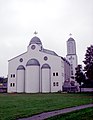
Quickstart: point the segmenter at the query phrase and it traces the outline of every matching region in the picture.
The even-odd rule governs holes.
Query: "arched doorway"
[[[21,66],[18,66],[17,71],[17,93],[25,92],[25,69],[23,65],[19,65]]]
[[[47,92],[51,92],[51,69],[49,65],[47,64],[43,64],[41,68],[42,72],[42,81],[41,82],[42,86],[41,84],[42,88],[42,93]]]
[[[35,59],[31,59],[27,62],[26,67],[26,75],[25,88],[25,92],[28,93],[38,93],[40,90],[40,65],[38,61],[38,60]]]

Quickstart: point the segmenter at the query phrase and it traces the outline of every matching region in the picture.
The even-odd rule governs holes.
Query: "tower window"
[[[71,71],[71,75],[73,75],[73,71]]]
[[[71,69],[73,69],[73,64],[71,64]]]

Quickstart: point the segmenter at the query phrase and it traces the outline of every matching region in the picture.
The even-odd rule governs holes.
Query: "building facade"
[[[8,92],[27,93],[37,93],[42,92],[40,93],[51,92],[55,92],[62,91],[62,87],[66,76],[65,77],[64,64],[65,60],[60,56],[58,56],[55,52],[50,50],[44,49],[41,40],[37,37],[36,36],[32,38],[27,48],[27,52],[24,53],[18,56],[13,58],[8,61]]]

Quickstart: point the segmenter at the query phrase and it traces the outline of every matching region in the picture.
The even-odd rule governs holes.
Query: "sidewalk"
[[[19,119],[17,120],[44,120],[44,119],[58,115],[71,112],[77,110],[79,110],[90,107],[93,107],[93,104],[89,104],[87,105],[83,105],[70,108],[66,108],[61,110],[57,110],[49,112],[45,112],[37,115],[31,116],[33,117]]]

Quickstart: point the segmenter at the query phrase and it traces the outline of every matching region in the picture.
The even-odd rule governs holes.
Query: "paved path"
[[[61,114],[68,113],[73,111],[82,109],[90,107],[93,107],[93,104],[89,104],[87,105],[83,105],[70,108],[66,108],[61,110],[57,110],[49,112],[46,112],[36,115],[33,116],[28,118],[18,119],[19,120],[43,120],[47,118]]]

